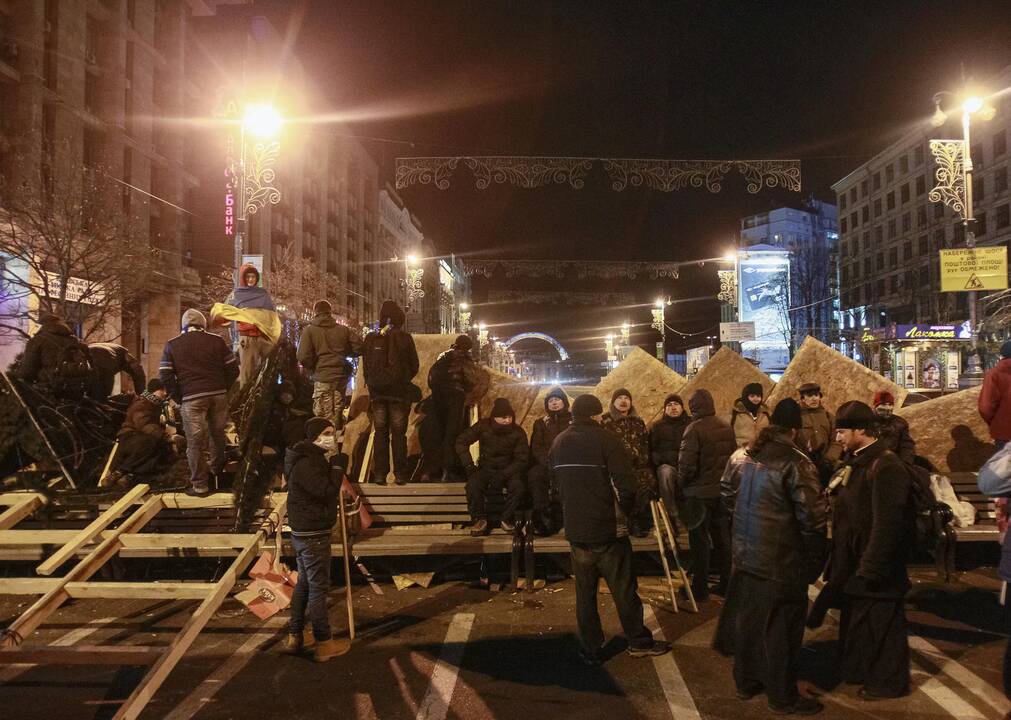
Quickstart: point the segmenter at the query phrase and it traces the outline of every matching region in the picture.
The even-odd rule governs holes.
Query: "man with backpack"
[[[128,373],[132,381],[134,394],[138,396],[145,391],[146,381],[144,369],[136,358],[122,345],[115,343],[90,343],[88,347],[89,358],[92,366],[92,376],[88,395],[97,402],[105,402],[109,397],[113,389],[116,376],[122,372]]]
[[[52,312],[41,311],[39,315],[40,329],[27,341],[21,362],[20,379],[30,383],[39,383],[48,387],[58,399],[80,401],[86,393],[91,377],[91,365],[87,346],[78,339],[68,324]]]
[[[329,419],[338,430],[343,429],[347,386],[351,375],[351,366],[347,358],[361,355],[362,342],[358,333],[336,321],[332,314],[332,307],[327,300],[318,300],[313,307],[314,317],[302,332],[298,346],[297,359],[312,375],[314,383],[313,400],[313,411],[316,416]]]
[[[405,485],[410,475],[407,465],[407,426],[412,401],[420,400],[418,388],[411,383],[419,369],[419,361],[413,337],[403,329],[406,318],[404,311],[391,299],[383,302],[380,312],[379,330],[369,333],[364,340],[362,356],[365,382],[369,390],[370,411],[374,432],[373,478],[376,484],[385,485],[390,466],[391,433],[394,475],[396,484]]]
[[[468,335],[459,335],[449,349],[441,354],[429,370],[428,383],[431,390],[432,414],[442,437],[441,457],[442,465],[442,481],[454,480],[458,466],[455,446],[457,437],[464,426],[464,413],[468,395],[478,384],[478,369],[471,355],[473,341]]]

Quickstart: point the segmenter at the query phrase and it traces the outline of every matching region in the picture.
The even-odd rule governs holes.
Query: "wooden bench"
[[[969,502],[976,510],[976,524],[963,528],[955,528],[956,535],[958,542],[996,542],[1000,539],[996,523],[996,511],[993,499],[982,494],[977,487],[976,473],[966,472],[948,473],[948,475],[956,495],[961,500]]]

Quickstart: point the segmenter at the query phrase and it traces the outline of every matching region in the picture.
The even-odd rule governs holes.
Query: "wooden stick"
[[[117,439],[113,445],[108,458],[98,481],[98,487],[106,487],[106,479],[110,470],[113,461],[117,453],[119,446],[119,440]]]
[[[698,613],[698,607],[691,586],[690,581],[678,555],[676,537],[664,503],[661,498],[658,502],[658,512],[663,522],[671,547],[676,566],[681,578],[692,611]]]
[[[29,407],[21,396],[14,384],[10,379],[5,371],[0,371],[0,376],[4,379],[14,395],[24,409],[28,417],[35,429],[42,438],[44,443],[58,465],[62,474],[69,484],[72,489],[76,489],[76,485],[67,469],[34,416]]]
[[[661,522],[658,516],[657,501],[650,501],[650,507],[654,523],[654,533],[657,541],[667,583],[671,602],[675,613],[680,612],[676,600],[676,593],[673,583],[664,545],[664,539],[661,527]]]
[[[368,481],[368,472],[371,467],[375,434],[374,429],[370,429],[370,431],[358,478],[358,484],[363,485]]]
[[[338,504],[339,508],[339,519],[341,527],[342,541],[341,549],[343,560],[345,580],[345,598],[347,610],[349,627],[349,637],[352,641],[355,636],[355,625],[353,609],[353,604],[350,586],[350,554],[348,544],[347,519],[344,504],[343,492],[339,490]]]
[[[47,502],[45,497],[38,493],[24,493],[22,497],[21,501],[10,507],[0,515],[0,530],[6,530],[12,528],[24,519],[32,514]]]

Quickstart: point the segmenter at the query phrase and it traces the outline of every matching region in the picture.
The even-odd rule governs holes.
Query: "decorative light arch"
[[[538,332],[526,332],[515,335],[502,343],[504,347],[509,348],[515,343],[522,340],[531,339],[537,339],[549,343],[555,348],[559,355],[561,360],[565,361],[569,359],[569,355],[562,345],[554,338],[546,334]]]

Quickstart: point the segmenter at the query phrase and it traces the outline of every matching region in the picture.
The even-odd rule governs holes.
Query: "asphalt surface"
[[[285,633],[283,614],[263,623],[228,600],[141,715],[146,720],[221,720],[235,718],[335,718],[354,720],[381,718],[561,720],[772,717],[762,696],[741,703],[734,694],[730,662],[709,647],[721,603],[715,596],[697,615],[657,605],[647,607],[647,618],[675,647],[670,655],[639,660],[627,655],[609,595],[601,594],[602,616],[613,654],[601,668],[587,668],[578,661],[574,633],[574,593],[572,580],[560,580],[532,593],[493,592],[458,581],[398,591],[389,583],[354,586],[358,635],[349,654],[323,664],[277,654]],[[909,603],[915,691],[907,698],[874,703],[858,700],[855,687],[840,685],[833,674],[836,628],[833,621],[807,636],[801,664],[804,680],[825,691],[823,718],[1004,718],[1011,708],[1001,691],[1001,664],[1005,642],[996,595],[999,584],[990,568],[964,573],[955,583],[937,584],[927,572],[920,573]],[[97,666],[38,667],[0,666],[0,719],[109,719],[137,681],[141,669]],[[27,642],[45,644],[106,643],[167,644],[196,604],[191,602],[78,601],[63,608]],[[27,606],[28,598],[0,597],[0,626],[5,626]],[[347,632],[341,589],[331,592],[331,619],[338,633]],[[658,594],[644,587],[647,598]]]

